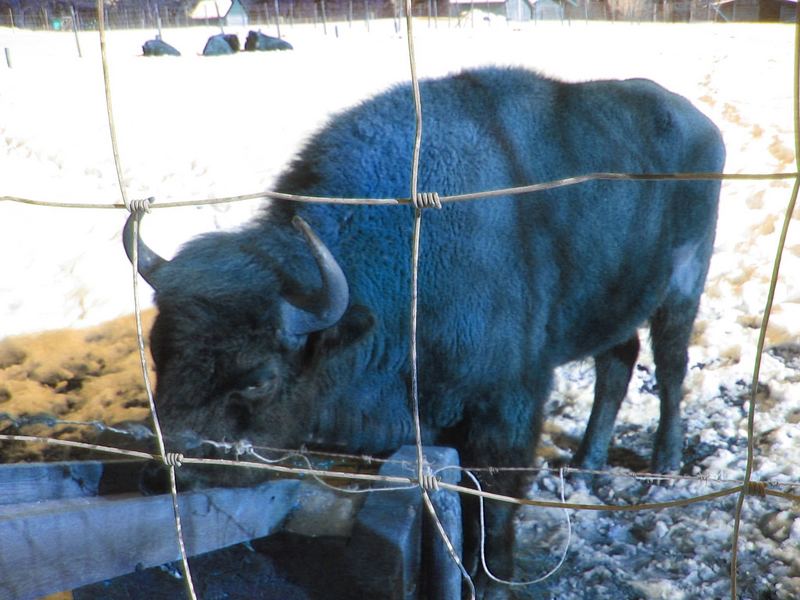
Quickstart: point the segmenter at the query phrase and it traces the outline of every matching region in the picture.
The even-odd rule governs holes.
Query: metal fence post
[[[82,54],[78,32],[78,21],[74,5],[71,5],[70,7],[72,18],[72,28],[79,58],[82,58]]]

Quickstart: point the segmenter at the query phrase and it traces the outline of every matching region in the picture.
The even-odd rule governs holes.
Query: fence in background
[[[749,0],[538,0],[423,0],[415,3],[412,9],[414,16],[448,21],[452,25],[475,25],[475,18],[464,19],[465,15],[479,14],[478,18],[505,17],[512,21],[565,20],[593,20],[651,22],[673,22],[794,21],[797,3],[789,0],[773,0],[769,2]],[[385,18],[395,18],[399,31],[403,17],[402,4],[391,0],[267,0],[260,3],[248,4],[242,24],[281,24],[367,21]],[[108,4],[104,7],[105,26],[110,29],[127,29],[213,25],[227,16],[205,12],[196,18],[192,17],[192,4],[154,2],[124,2]],[[0,9],[0,25],[39,30],[92,30],[98,27],[97,13],[92,6],[59,2],[31,2]]]

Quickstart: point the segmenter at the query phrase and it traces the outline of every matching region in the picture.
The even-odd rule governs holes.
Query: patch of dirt
[[[787,147],[777,135],[774,135],[769,147],[770,154],[777,160],[781,167],[787,166],[793,164],[795,160],[794,152],[791,148]]]
[[[0,342],[0,432],[8,434],[34,435],[89,442],[95,441],[102,430],[101,426],[83,425],[79,423],[95,423],[109,425],[147,420],[148,411],[133,314],[91,328],[58,330],[6,338]],[[13,442],[0,442],[0,452],[3,462],[58,460],[82,457],[86,453],[65,447]],[[143,313],[143,329],[149,332],[155,313],[154,309]]]

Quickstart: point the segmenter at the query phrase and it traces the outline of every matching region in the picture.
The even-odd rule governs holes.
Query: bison
[[[245,51],[275,51],[292,50],[293,46],[285,40],[264,34],[260,31],[254,31],[250,30],[248,34],[245,43]]]
[[[653,469],[666,472],[680,465],[683,435],[679,409],[689,341],[714,242],[720,184],[709,178],[693,180],[595,180],[538,193],[455,203],[424,213],[419,280],[419,384],[423,441],[457,447],[466,466],[523,467],[531,466],[555,367],[576,359],[595,357],[595,402],[575,463],[587,467],[603,466],[617,413],[639,351],[637,328],[649,322],[661,408],[652,457]],[[409,330],[411,207],[274,202],[241,230],[210,233],[191,240],[168,262],[139,241],[140,273],[153,287],[159,312],[150,339],[157,375],[156,401],[166,432],[287,447],[313,447],[379,455],[415,440],[408,398],[410,373]],[[650,173],[721,172],[725,153],[719,130],[687,100],[646,79],[562,83],[523,69],[488,67],[420,83],[423,112],[419,189],[445,195],[500,189],[597,172]],[[277,191],[308,196],[408,198],[415,131],[412,95],[408,85],[395,87],[337,116],[310,139],[275,185]],[[498,574],[510,575],[511,508],[496,503],[487,508],[488,555]],[[490,472],[482,477],[484,488],[513,496],[522,493],[523,477],[515,472]],[[468,555],[474,557],[476,515],[467,507]],[[131,216],[124,237],[129,257],[132,251]]]
[[[169,44],[163,41],[159,36],[154,39],[149,40],[144,43],[142,48],[143,52],[143,56],[181,56],[180,52],[175,48]]]
[[[234,34],[223,34],[214,35],[208,38],[202,53],[205,56],[215,56],[233,54],[239,52],[240,48],[239,38]]]

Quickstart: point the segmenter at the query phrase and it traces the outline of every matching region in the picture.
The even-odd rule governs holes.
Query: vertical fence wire
[[[417,342],[418,302],[418,283],[423,206],[418,203],[419,193],[418,186],[422,133],[422,106],[419,83],[416,67],[416,55],[414,41],[412,6],[412,0],[405,0],[405,5],[409,64],[415,110],[415,132],[412,162],[410,196],[414,208],[411,261],[411,295],[410,318],[410,346],[412,389],[411,396],[417,457],[417,475],[424,506],[434,524],[436,533],[444,545],[448,554],[459,570],[463,579],[467,585],[471,600],[476,599],[476,590],[473,582],[451,541],[436,511],[425,483],[429,478],[427,473],[422,440],[419,397],[419,376]]]
[[[419,409],[418,379],[417,332],[418,302],[418,272],[422,217],[422,208],[414,204],[411,262],[410,339],[409,341],[411,366],[411,399],[416,439],[418,480],[422,483],[424,460]],[[418,193],[418,179],[422,132],[422,109],[419,82],[417,77],[412,12],[412,0],[405,0],[409,63],[415,111],[415,132],[411,170],[410,197],[414,202]]]
[[[406,22],[409,64],[415,111],[415,132],[411,170],[410,197],[414,207],[411,258],[411,289],[409,347],[411,366],[411,401],[415,434],[415,440],[417,459],[417,479],[425,508],[434,523],[436,533],[444,544],[449,556],[455,563],[468,587],[471,600],[476,598],[475,587],[437,514],[429,492],[424,482],[428,481],[422,438],[419,397],[419,377],[417,343],[419,257],[423,207],[416,203],[418,196],[418,184],[422,134],[422,107],[419,83],[416,67],[416,55],[414,43],[412,0],[404,0]]]
[[[736,600],[738,591],[737,575],[738,567],[738,547],[743,509],[746,498],[751,492],[752,474],[755,455],[755,417],[759,379],[767,330],[775,296],[780,268],[789,228],[800,190],[800,177],[796,176],[790,198],[785,213],[777,247],[757,344],[750,394],[747,421],[747,456],[742,488],[738,495],[735,512],[731,549],[730,577],[731,581],[731,599]],[[795,170],[800,173],[800,7],[795,8],[794,66],[792,80],[793,84],[793,107]]]
[[[167,453],[154,399],[149,373],[145,347],[138,287],[139,282],[138,265],[139,229],[139,218],[134,219],[133,233],[134,241],[132,253],[132,267],[134,308],[136,327],[137,344],[144,384],[148,401],[148,405],[160,456],[168,472],[170,485],[170,493],[174,519],[176,538],[179,551],[185,591],[190,600],[197,600],[190,568],[184,539],[178,499],[176,475],[176,467],[180,465],[175,459],[171,459]]]
[[[107,49],[105,31],[105,8],[103,0],[97,0],[97,15],[99,35],[101,58],[109,132],[112,150],[121,197],[126,207],[130,208],[126,187],[124,183],[123,171],[119,153],[114,117],[109,68],[107,58]]]
[[[138,268],[139,218],[134,221],[134,235],[132,269],[133,267],[133,296],[137,335],[137,342],[144,382],[156,439],[162,461],[168,470],[177,544],[179,551],[184,584],[187,595],[192,600],[197,600],[191,575],[181,522],[175,469],[176,463],[168,458],[154,400],[148,369],[144,340],[138,290]],[[97,12],[101,59],[109,129],[115,166],[120,193],[126,208],[131,211],[131,204],[124,181],[122,165],[118,148],[115,123],[113,115],[111,86],[105,34],[105,13],[103,0],[97,0]],[[141,206],[136,210],[143,210]],[[149,206],[149,202],[143,206]]]

